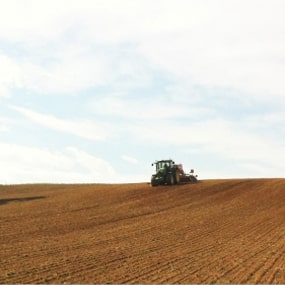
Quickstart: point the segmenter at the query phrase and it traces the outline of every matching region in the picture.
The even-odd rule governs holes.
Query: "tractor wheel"
[[[158,184],[155,178],[155,176],[152,176],[151,179],[151,185],[152,187],[157,186],[158,186]]]
[[[167,184],[169,185],[173,185],[174,183],[174,177],[170,172],[167,176]]]
[[[178,171],[176,171],[174,175],[174,182],[175,184],[179,184],[180,182],[180,176]]]

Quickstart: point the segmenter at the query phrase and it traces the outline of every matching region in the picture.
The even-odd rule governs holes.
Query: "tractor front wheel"
[[[152,187],[157,186],[158,186],[158,183],[156,179],[155,180],[155,176],[154,174],[151,178],[151,185]]]

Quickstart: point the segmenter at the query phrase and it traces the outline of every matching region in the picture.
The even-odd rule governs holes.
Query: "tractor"
[[[184,172],[182,164],[175,164],[175,162],[171,159],[167,159],[169,160],[163,160],[155,161],[152,165],[152,166],[156,165],[156,173],[151,176],[151,185],[153,186],[164,185],[171,185],[178,184],[181,182],[196,182],[197,180],[197,175],[194,175],[194,171],[192,168],[189,175]]]

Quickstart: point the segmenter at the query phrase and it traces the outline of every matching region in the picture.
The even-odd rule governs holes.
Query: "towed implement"
[[[184,172],[182,164],[175,164],[175,162],[171,159],[167,159],[169,160],[162,160],[156,161],[151,165],[154,166],[155,164],[156,169],[156,173],[151,176],[151,186],[166,185],[164,184],[170,185],[179,184],[179,183],[196,182],[197,180],[197,175],[194,175],[194,171],[195,170],[191,169],[189,174],[188,174]]]

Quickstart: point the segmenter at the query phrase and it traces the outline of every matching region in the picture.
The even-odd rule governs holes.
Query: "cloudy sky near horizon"
[[[155,159],[171,158],[182,163],[186,169],[194,168],[201,179],[215,178],[260,177],[284,177],[285,161],[285,53],[285,2],[281,0],[70,0],[0,0],[0,184],[47,182],[79,182],[140,182],[149,181],[152,170],[151,164]]]

